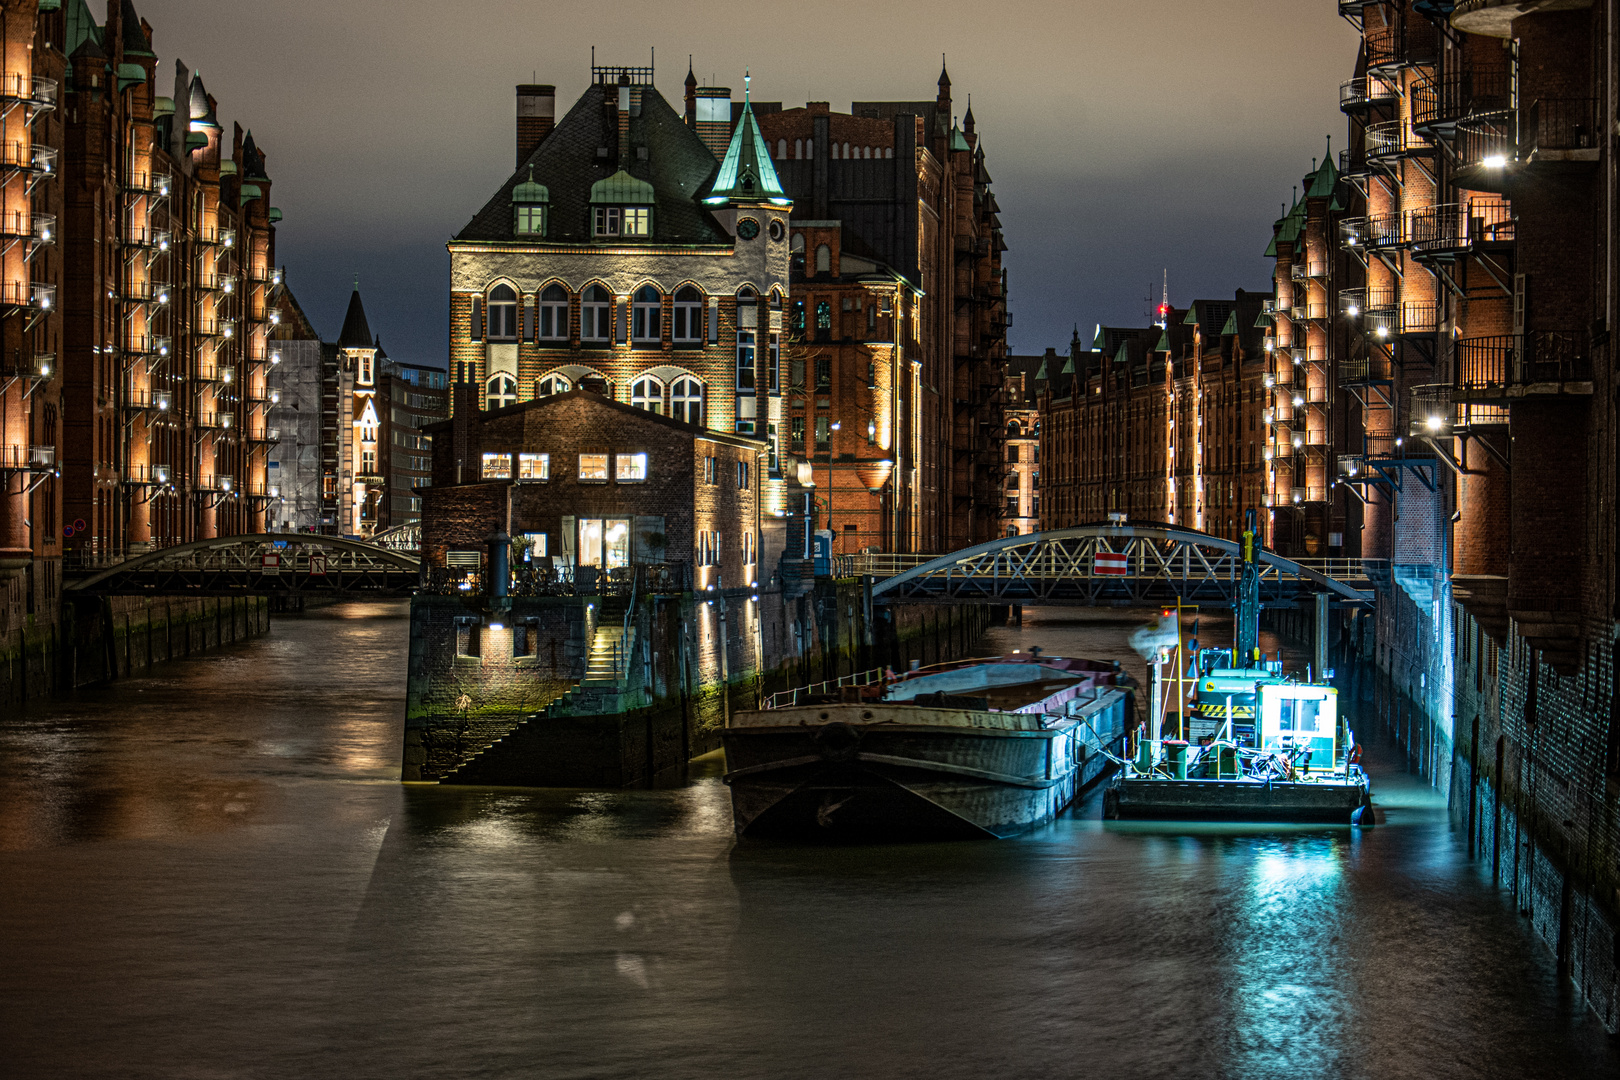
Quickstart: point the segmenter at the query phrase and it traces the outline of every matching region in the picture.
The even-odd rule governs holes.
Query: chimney
[[[696,117],[696,101],[697,81],[691,67],[689,56],[689,70],[684,84],[685,94],[684,102],[685,106],[684,118],[688,127],[695,129]]]
[[[516,163],[520,168],[555,126],[555,87],[551,85],[522,84],[516,86]]]
[[[720,87],[701,87],[695,91],[696,121],[696,132],[717,159],[723,158],[730,142],[732,131],[732,105],[730,88]]]
[[[617,93],[618,168],[623,169],[627,168],[629,161],[629,128],[631,112],[632,96],[629,75],[625,74],[620,76]]]

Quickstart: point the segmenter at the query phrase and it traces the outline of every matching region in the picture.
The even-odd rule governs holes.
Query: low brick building
[[[455,419],[424,429],[433,439],[433,484],[418,490],[423,500],[423,550],[432,568],[448,571],[471,568],[487,555],[490,534],[504,529],[513,539],[514,559],[553,579],[571,580],[579,566],[610,572],[638,564],[668,566],[689,589],[734,588],[756,584],[760,556],[761,502],[757,494],[767,451],[764,442],[714,430],[620,403],[595,390],[578,389],[499,409],[456,408]],[[457,392],[470,398],[477,388],[462,383]]]

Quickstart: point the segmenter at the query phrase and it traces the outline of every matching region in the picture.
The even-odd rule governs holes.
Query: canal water
[[[408,617],[402,605],[352,605],[276,621],[269,638],[162,668],[156,673],[0,720],[0,1009],[5,1077],[179,1078],[400,1077],[1164,1077],[1503,1078],[1617,1076],[1620,1056],[1467,853],[1439,798],[1375,751],[1370,758],[1384,823],[1373,830],[1104,826],[1093,798],[1052,826],[1015,841],[829,850],[734,845],[719,762],[703,761],[683,788],[633,793],[402,787],[397,780]],[[1028,611],[1023,628],[993,631],[986,648],[1121,657],[1136,617]]]

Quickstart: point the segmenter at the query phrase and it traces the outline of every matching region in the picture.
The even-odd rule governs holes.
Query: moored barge
[[[765,710],[738,713],[722,735],[738,836],[843,841],[882,841],[1006,837],[1048,821],[1105,772],[1118,755],[1134,709],[1134,687],[1116,664],[1016,653],[1010,656],[948,663],[881,678],[863,686],[824,685],[777,696]]]

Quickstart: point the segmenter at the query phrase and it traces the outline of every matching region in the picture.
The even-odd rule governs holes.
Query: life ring
[[[1361,744],[1357,743],[1352,746],[1347,758],[1347,765],[1359,765],[1362,757],[1362,749]]]

